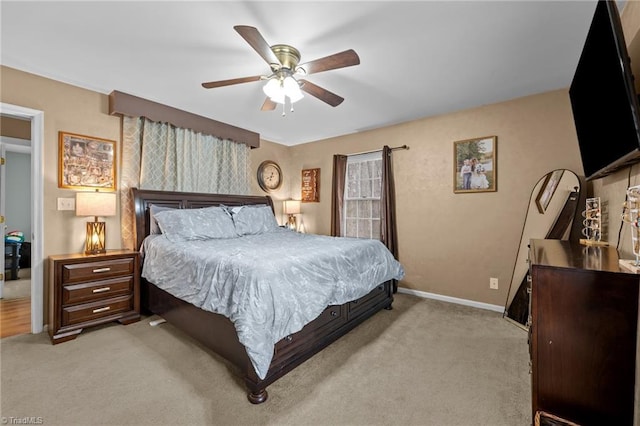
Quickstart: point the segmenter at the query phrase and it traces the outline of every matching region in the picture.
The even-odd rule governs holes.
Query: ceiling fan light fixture
[[[270,97],[271,101],[272,101],[279,104],[284,104],[285,102],[285,95],[283,91],[279,91],[281,92],[275,94],[274,96]]]
[[[267,81],[263,88],[263,92],[270,98],[278,97],[282,92],[282,87],[278,78],[272,78]]]
[[[292,76],[287,76],[283,82],[283,87],[285,95],[290,99],[291,103],[295,103],[303,98],[303,95],[298,82]]]

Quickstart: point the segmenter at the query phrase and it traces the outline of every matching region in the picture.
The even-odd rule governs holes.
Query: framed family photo
[[[73,189],[93,189],[116,190],[116,183],[116,141],[59,131],[59,149],[58,158],[59,162],[58,173],[58,187]]]
[[[454,187],[454,193],[497,192],[497,136],[487,136],[478,138],[463,140],[454,142],[454,173],[453,177]]]

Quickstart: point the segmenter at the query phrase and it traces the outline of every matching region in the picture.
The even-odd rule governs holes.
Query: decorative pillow
[[[269,232],[279,227],[271,207],[264,205],[259,206],[252,206],[232,207],[231,209],[236,231],[238,235],[248,235],[257,234]]]
[[[176,242],[180,241],[227,238],[234,238],[238,236],[236,232],[232,218],[221,207],[207,207],[209,208],[191,209],[172,209],[159,212],[155,216],[162,233],[170,240]]]
[[[176,209],[172,207],[161,206],[150,204],[150,234],[160,234],[162,233],[159,226],[156,218],[155,217],[156,214],[162,211]]]

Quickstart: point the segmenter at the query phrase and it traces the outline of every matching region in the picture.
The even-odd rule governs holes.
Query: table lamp
[[[99,192],[80,192],[76,193],[76,216],[94,216],[94,222],[87,222],[86,227],[85,254],[91,254],[106,253],[105,244],[106,223],[97,221],[99,216],[112,216],[116,214],[116,193],[111,193]]]
[[[284,213],[288,215],[288,220],[287,227],[293,231],[297,231],[296,219],[295,215],[301,213],[301,204],[300,200],[285,200],[284,203]]]

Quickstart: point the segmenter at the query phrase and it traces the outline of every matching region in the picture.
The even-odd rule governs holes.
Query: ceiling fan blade
[[[319,99],[333,107],[340,105],[345,99],[323,88],[305,80],[299,80],[300,83],[302,83],[301,89],[307,93]]]
[[[241,25],[234,26],[234,28],[261,57],[269,64],[275,64],[280,65],[280,62],[271,49],[269,45],[262,36],[258,30],[254,27]]]
[[[357,65],[360,63],[359,57],[355,51],[351,49],[325,57],[308,62],[297,67],[306,70],[306,74],[316,73],[334,69],[342,68]]]
[[[267,97],[264,102],[261,108],[261,111],[268,111],[275,110],[277,103],[273,102],[269,97]]]
[[[207,89],[220,87],[249,82],[258,81],[262,79],[262,76],[250,76],[252,77],[247,77],[224,80],[219,81],[209,82],[202,83],[202,86]]]

